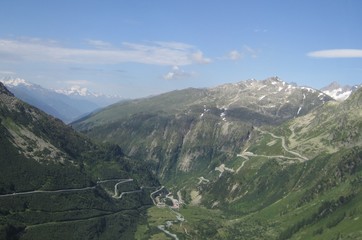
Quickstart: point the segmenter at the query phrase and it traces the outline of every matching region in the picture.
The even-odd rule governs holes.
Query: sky
[[[94,92],[119,95],[126,98],[138,98],[189,87],[206,88],[253,78],[262,80],[275,75],[287,82],[293,82],[299,85],[313,87],[318,89],[336,81],[343,85],[362,84],[362,1],[358,0],[173,0],[60,0],[56,1],[38,0],[1,0],[0,29],[0,78],[9,76],[21,78],[48,88],[59,89],[74,86],[85,87]]]

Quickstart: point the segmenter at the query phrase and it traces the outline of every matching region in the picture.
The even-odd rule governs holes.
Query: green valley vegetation
[[[118,143],[126,154],[149,162],[161,181],[179,202],[183,202],[179,211],[186,221],[175,220],[175,214],[166,207],[152,207],[147,212],[147,219],[140,223],[135,236],[139,239],[164,239],[176,237],[180,239],[362,239],[361,219],[362,213],[361,189],[362,167],[361,135],[362,129],[362,89],[357,90],[345,102],[336,102],[317,90],[290,85],[273,78],[262,81],[249,81],[225,85],[211,89],[188,89],[114,105],[74,123],[74,127],[100,142]]]
[[[0,223],[0,239],[112,239],[121,238],[128,239],[133,238],[137,224],[140,218],[152,204],[149,194],[153,189],[159,186],[158,180],[154,177],[146,163],[125,156],[119,146],[112,144],[97,145],[88,138],[81,135],[60,121],[17,99],[1,84],[0,85]]]
[[[337,102],[318,90],[286,84],[276,77],[261,81],[251,80],[234,84],[228,84],[210,89],[187,89],[113,105],[73,123],[71,127],[18,100],[1,85],[0,92],[0,157],[0,237],[6,239],[239,239],[362,239],[362,148],[361,144],[362,120],[362,89],[356,90],[345,102]]]

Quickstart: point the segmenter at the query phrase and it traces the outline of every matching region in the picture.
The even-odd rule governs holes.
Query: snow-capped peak
[[[66,95],[71,95],[88,96],[96,96],[94,97],[102,96],[102,94],[93,93],[88,90],[87,88],[79,86],[73,86],[67,89],[60,89],[54,90],[58,93],[60,93]]]
[[[88,88],[79,86],[80,85],[74,85],[69,88],[65,89],[55,89],[54,91],[60,94],[62,94],[73,97],[84,97],[97,98],[116,99],[121,99],[123,98],[117,95],[107,95],[102,93],[98,93],[90,91]]]
[[[23,79],[20,78],[16,78],[8,77],[6,78],[0,79],[1,82],[6,86],[12,87],[21,86],[25,86],[30,87],[34,85],[30,83]]]
[[[321,91],[326,94],[338,101],[343,101],[347,99],[351,94],[356,87],[357,86],[352,87],[348,86],[341,86],[336,82],[334,82],[332,83],[326,87],[322,88]]]

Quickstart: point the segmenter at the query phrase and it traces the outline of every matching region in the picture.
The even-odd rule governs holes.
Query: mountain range
[[[51,115],[60,119],[66,123],[76,120],[78,118],[96,110],[122,100],[122,98],[117,96],[109,96],[102,94],[93,93],[84,88],[78,86],[74,86],[69,89],[60,89],[54,90],[45,88],[39,85],[28,82],[24,79],[8,77],[0,80],[6,86],[20,99],[42,110]]]
[[[189,223],[181,222],[184,229],[172,225],[167,229],[179,238],[212,239],[335,239],[346,238],[357,239],[361,237],[361,179],[362,153],[361,149],[362,115],[362,88],[355,90],[347,100],[340,102],[320,91],[287,83],[278,78],[270,78],[262,81],[250,80],[208,89],[188,89],[170,92],[157,96],[112,105],[73,123],[73,127],[99,142],[118,143],[127,155],[149,162],[160,180],[174,196],[187,204],[179,211]],[[148,210],[148,219],[140,228],[149,230],[142,235],[148,239],[157,236],[152,231],[156,217],[164,216],[161,209]]]
[[[67,126],[60,121],[21,101],[0,84],[1,153],[0,158],[0,236],[6,239],[32,239],[36,238],[71,239],[215,239],[360,239],[362,219],[362,88],[355,88],[347,99],[337,101],[322,91],[285,82],[276,77],[260,80],[253,79],[206,89],[192,88],[174,91],[155,96],[116,103],[81,118]]]
[[[299,87],[286,83],[278,78],[270,78],[263,81],[252,80],[244,81],[234,84],[227,84],[209,89],[186,89],[163,94],[158,96],[116,104],[77,121],[72,124],[76,129],[82,131],[92,138],[102,141],[108,141],[120,144],[125,152],[131,156],[150,161],[158,164],[157,168],[161,176],[171,172],[163,170],[172,167],[173,171],[187,172],[192,171],[194,164],[202,163],[208,165],[217,159],[225,159],[240,149],[255,126],[270,125],[278,125],[289,119],[304,115],[311,110],[333,99],[320,91],[304,87]],[[169,177],[174,179],[173,173]],[[159,159],[168,159],[163,162]]]
[[[36,84],[31,83],[25,80],[20,78],[7,77],[0,80],[5,85],[15,94],[15,96],[32,105],[44,111],[49,114],[58,118],[67,123],[74,121],[92,112],[117,102],[126,100],[119,96],[111,96],[99,93],[90,92],[87,88],[78,86],[73,86],[67,89],[48,89]],[[347,99],[349,95],[359,87],[358,85],[352,87],[346,86],[341,87],[337,82],[334,82],[329,85],[321,89],[321,91],[336,100],[341,101]]]

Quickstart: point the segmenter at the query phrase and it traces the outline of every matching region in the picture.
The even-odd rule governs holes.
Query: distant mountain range
[[[48,89],[36,84],[31,83],[23,79],[7,77],[0,80],[8,88],[13,92],[16,97],[42,110],[51,115],[60,119],[66,123],[73,121],[82,116],[96,110],[111,104],[122,100],[122,98],[117,96],[109,96],[102,94],[98,94],[88,91],[88,89],[76,86],[69,89],[60,89],[56,90]]]
[[[351,93],[355,91],[360,87],[362,86],[362,84],[359,85],[349,86],[348,85],[342,86],[338,83],[337,82],[333,82],[327,86],[322,88],[321,91],[338,101],[343,101],[347,99],[351,94]]]
[[[125,100],[121,97],[116,95],[112,96],[99,93],[95,93],[90,91],[86,88],[78,86],[73,86],[67,89],[48,89],[36,84],[31,83],[25,80],[20,78],[7,77],[0,80],[8,88],[20,99],[42,110],[51,115],[60,119],[66,123],[72,122],[92,112],[117,102]],[[357,85],[352,87],[348,86],[341,86],[335,82],[321,89],[322,92],[338,101],[343,101],[347,99],[350,94],[362,85]],[[255,90],[262,94],[269,89],[260,88]],[[262,103],[268,100],[261,95],[259,96]],[[292,88],[296,86],[288,84]],[[299,111],[303,110],[302,107]]]

